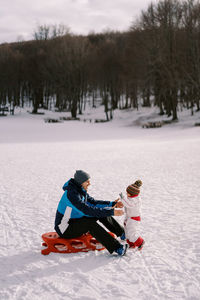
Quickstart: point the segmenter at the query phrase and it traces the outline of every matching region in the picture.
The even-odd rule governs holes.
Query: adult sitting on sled
[[[126,252],[127,244],[123,245],[116,239],[109,234],[99,222],[103,224],[108,230],[120,237],[124,235],[124,228],[111,216],[119,216],[123,215],[123,210],[117,210],[114,208],[122,208],[123,206],[122,202],[96,200],[87,194],[87,190],[90,184],[89,174],[81,170],[77,170],[73,178],[66,182],[63,187],[64,193],[59,203],[56,214],[55,223],[55,229],[59,236],[63,238],[76,238],[88,232],[102,244],[111,253],[115,252],[119,255],[124,255]]]

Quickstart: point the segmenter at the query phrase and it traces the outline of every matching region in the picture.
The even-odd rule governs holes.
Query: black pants
[[[97,218],[83,217],[84,218],[76,219],[70,219],[69,221],[69,225],[65,232],[64,232],[62,237],[65,238],[75,238],[80,236],[88,232],[102,244],[111,253],[117,249],[120,245],[120,243],[107,232],[104,227],[100,225],[97,221],[101,222],[108,230],[112,232],[118,236],[120,236],[124,233],[124,229],[123,228],[113,217]]]

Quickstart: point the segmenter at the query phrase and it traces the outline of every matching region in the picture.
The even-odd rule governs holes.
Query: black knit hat
[[[142,185],[142,181],[141,180],[137,180],[136,182],[135,180],[135,183],[128,186],[126,190],[126,192],[132,196],[134,196],[139,195],[140,191],[140,186]]]
[[[75,174],[74,175],[74,179],[77,183],[81,185],[83,182],[87,181],[90,177],[90,175],[82,170],[76,170]]]

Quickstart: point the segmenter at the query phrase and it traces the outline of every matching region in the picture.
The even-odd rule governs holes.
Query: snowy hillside
[[[199,119],[199,115],[192,119],[188,116],[181,115],[181,122],[153,129],[144,129],[137,123],[145,118],[143,113],[116,112],[116,117],[112,122],[101,124],[79,121],[68,121],[52,124],[43,122],[47,114],[34,116],[20,111],[14,116],[0,117],[0,197],[1,213],[0,274],[0,300],[57,299],[98,300],[102,299],[117,300],[137,299],[144,300],[149,299],[200,300],[200,243],[199,239],[200,225],[200,187],[199,183],[200,173],[200,127],[194,127],[194,123]],[[52,253],[47,256],[41,255],[41,234],[53,230],[55,213],[61,196],[63,183],[73,175],[76,169],[83,169],[91,175],[91,186],[88,193],[98,199],[115,200],[120,192],[124,192],[127,185],[139,178],[143,180],[142,197],[142,213],[141,234],[146,242],[142,252],[128,251],[126,256],[121,258],[110,254],[106,251],[69,254]],[[123,217],[117,217],[118,221],[123,225]],[[58,117],[63,114],[53,115]]]

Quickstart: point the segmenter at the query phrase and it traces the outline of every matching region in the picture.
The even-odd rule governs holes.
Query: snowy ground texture
[[[64,299],[93,300],[107,299],[112,300],[143,299],[181,299],[200,300],[200,183],[200,128],[186,121],[179,124],[171,125],[156,129],[145,129],[132,125],[139,116],[124,113],[111,123],[97,124],[72,121],[59,124],[48,124],[43,121],[44,116],[34,116],[22,113],[0,118],[0,202],[1,208],[0,221],[1,225],[0,262],[0,300],[31,299]],[[141,193],[143,203],[141,233],[146,242],[142,252],[128,251],[125,257],[110,255],[107,251],[69,254],[52,253],[47,256],[41,255],[41,234],[53,230],[54,218],[58,202],[62,194],[62,184],[72,176],[76,169],[85,169],[91,176],[91,186],[88,193],[98,199],[115,200],[120,192],[124,192],[127,185],[140,178],[143,182]],[[116,219],[122,224],[123,216]]]

